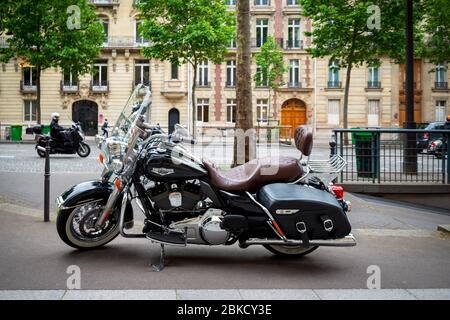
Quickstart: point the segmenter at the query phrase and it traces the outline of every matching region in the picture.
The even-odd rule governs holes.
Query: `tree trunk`
[[[41,124],[41,81],[40,83],[41,77],[41,68],[40,66],[36,66],[36,91],[37,95],[36,106],[36,116],[37,124]]]
[[[232,167],[249,161],[254,158],[256,153],[255,134],[253,128],[252,88],[251,67],[252,59],[250,43],[251,34],[250,27],[250,0],[237,0],[237,78],[236,99],[237,97],[236,127],[234,140],[233,161]]]
[[[194,72],[193,79],[192,88],[191,92],[192,108],[191,113],[192,111],[192,118],[191,122],[192,128],[192,138],[196,139],[196,108],[195,93],[197,77],[197,70],[198,64],[199,63],[195,62],[192,64],[193,68],[193,74]]]

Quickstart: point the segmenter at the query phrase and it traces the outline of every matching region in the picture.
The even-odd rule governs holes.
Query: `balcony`
[[[342,87],[342,82],[338,81],[328,81],[327,86],[330,89],[341,89]]]
[[[250,38],[251,48],[261,48],[263,44],[267,41],[267,39],[255,38]],[[283,38],[275,38],[275,41],[281,49],[282,48],[284,47],[284,42]]]
[[[446,90],[450,89],[448,87],[448,82],[435,82],[434,89],[435,90]]]
[[[235,88],[236,87],[236,83],[235,82],[233,83],[227,81],[226,84],[226,88]]]
[[[197,82],[196,85],[197,88],[211,88],[211,82],[207,82],[203,81],[204,82]]]
[[[257,7],[264,7],[269,6],[271,5],[271,1],[269,0],[254,0],[254,6]]]
[[[64,93],[78,93],[79,91],[79,83],[77,82],[71,82],[71,83],[67,81],[61,81],[60,84],[60,91]]]
[[[107,93],[109,90],[109,81],[103,80],[101,81],[91,81],[90,84],[90,91],[93,93]]]
[[[108,48],[112,49],[117,48],[138,48],[148,46],[149,42],[142,39],[134,37],[119,37],[115,36],[113,37],[109,37],[105,38],[105,41],[103,45],[103,48]]]
[[[25,83],[22,79],[20,82],[20,89],[21,93],[36,93],[37,91],[37,87],[35,83],[30,83],[29,81],[25,81]]]
[[[288,88],[293,89],[298,89],[302,88],[302,83],[300,82],[289,82],[288,84]]]
[[[304,48],[304,44],[303,40],[294,40],[290,39],[292,40],[287,40],[286,43],[285,49],[290,50],[295,50],[295,49],[299,50],[303,50]]]
[[[379,81],[368,81],[367,88],[370,89],[381,89],[381,82]]]
[[[109,7],[112,6],[117,6],[121,3],[120,2],[119,0],[89,0],[90,2],[91,3],[97,6]]]

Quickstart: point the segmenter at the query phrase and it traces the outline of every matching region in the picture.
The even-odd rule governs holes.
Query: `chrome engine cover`
[[[211,208],[206,211],[204,215],[197,217],[173,223],[170,226],[171,229],[186,230],[188,244],[222,245],[226,243],[230,236],[229,232],[219,227],[225,213],[219,209],[213,209]]]

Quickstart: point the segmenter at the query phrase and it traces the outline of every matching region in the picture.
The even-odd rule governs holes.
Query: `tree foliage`
[[[282,50],[278,46],[274,38],[269,36],[267,40],[263,45],[260,52],[255,55],[256,63],[260,68],[260,72],[254,75],[254,79],[258,85],[263,85],[267,82],[269,88],[275,90],[284,85],[283,76],[287,69],[284,63],[283,54]]]
[[[426,0],[424,10],[425,14],[422,20],[425,37],[425,45],[424,56],[430,60],[430,62],[437,64],[444,64],[450,62],[450,4],[448,0]]]

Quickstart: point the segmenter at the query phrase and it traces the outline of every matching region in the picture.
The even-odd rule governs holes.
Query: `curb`
[[[445,233],[450,234],[450,225],[438,225],[437,230]]]

